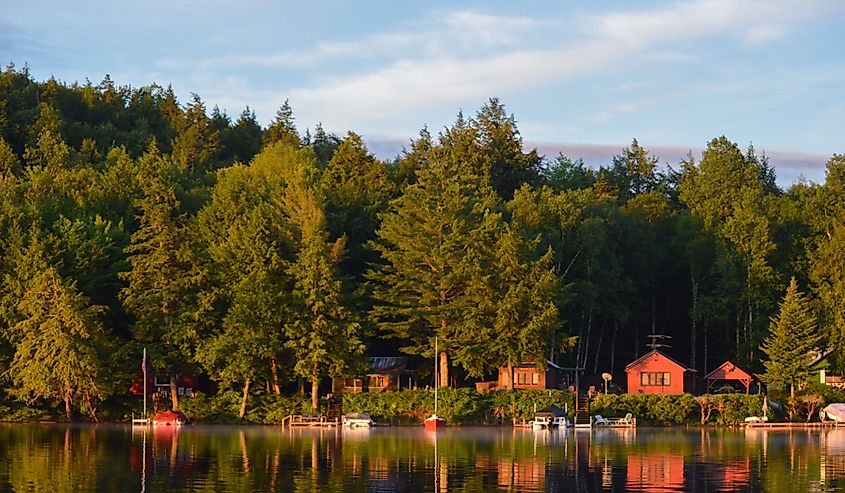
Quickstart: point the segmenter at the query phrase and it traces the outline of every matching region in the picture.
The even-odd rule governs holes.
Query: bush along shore
[[[590,414],[618,418],[630,412],[637,417],[638,424],[647,426],[710,425],[732,426],[742,423],[748,416],[763,416],[764,396],[743,394],[691,395],[598,394],[590,403]],[[439,391],[438,414],[444,417],[450,425],[508,425],[532,419],[535,411],[553,405],[568,411],[571,417],[574,412],[574,394],[568,391],[552,390],[521,390],[480,393],[470,388],[444,388]],[[306,393],[284,396],[268,393],[255,397],[243,418],[238,417],[242,398],[235,390],[208,396],[200,393],[180,401],[180,409],[193,423],[236,424],[278,424],[287,416],[293,414],[312,415],[311,398]],[[379,424],[400,425],[418,425],[434,411],[434,391],[429,389],[419,389],[373,393],[344,394],[343,413],[369,413]],[[766,399],[767,414],[772,421],[807,422],[818,419],[818,410],[831,402],[845,402],[845,393],[835,389],[814,387],[793,398]],[[16,404],[0,406],[0,421],[64,421],[63,411],[60,407],[37,409]],[[140,414],[141,404],[141,400],[106,402],[99,411],[100,421],[121,422]],[[328,413],[328,403],[321,399],[318,414]]]

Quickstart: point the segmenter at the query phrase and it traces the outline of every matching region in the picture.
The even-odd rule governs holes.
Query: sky
[[[662,162],[674,166],[690,152],[697,157],[710,139],[724,135],[743,148],[753,145],[757,152],[766,154],[785,187],[802,177],[821,183],[825,164],[833,153],[845,153],[845,3],[839,0],[543,1],[405,1],[167,0],[88,0],[81,2],[34,0],[24,2],[4,1],[0,7],[0,63],[26,64],[37,81],[52,77],[68,83],[102,80],[107,73],[119,86],[171,85],[183,103],[198,93],[209,109],[216,105],[234,119],[248,106],[266,127],[285,100],[291,105],[300,132],[320,122],[326,130],[342,137],[349,129],[361,135],[372,152],[381,158],[393,158],[426,126],[435,134],[453,123],[459,111],[470,117],[491,98],[496,96],[515,117],[525,144],[552,159],[561,153],[592,165],[606,164],[635,138]]]

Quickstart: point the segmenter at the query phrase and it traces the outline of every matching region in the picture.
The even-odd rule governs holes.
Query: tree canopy
[[[458,114],[453,124],[436,133],[426,127],[394,158],[374,155],[353,128],[336,136],[321,125],[300,129],[287,99],[265,128],[249,107],[233,118],[195,94],[183,103],[169,86],[121,87],[108,76],[95,85],[33,80],[27,69],[0,69],[0,387],[0,398],[51,406],[65,404],[66,414],[94,414],[100,401],[125,394],[145,346],[152,370],[171,381],[170,407],[178,407],[176,382],[179,375],[202,373],[222,392],[239,392],[242,416],[254,394],[294,391],[307,381],[316,400],[326,379],[358,374],[365,356],[409,354],[423,386],[437,336],[443,383],[470,384],[526,359],[616,374],[645,351],[648,334],[672,335],[672,356],[705,373],[729,357],[755,372],[766,372],[775,386],[805,378],[797,363],[779,365],[780,344],[831,351],[834,372],[845,373],[845,278],[845,157],[832,155],[824,183],[799,182],[782,191],[765,156],[721,136],[709,140],[703,154],[668,164],[635,139],[604,165],[592,166],[563,155],[548,157],[526,148],[516,121],[498,98],[488,99],[474,115]],[[791,287],[781,301],[785,285],[806,285],[806,296]],[[809,306],[819,314],[810,323]]]

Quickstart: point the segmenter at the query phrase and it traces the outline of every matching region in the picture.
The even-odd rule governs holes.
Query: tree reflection
[[[148,491],[209,492],[213,491],[346,492],[607,491],[827,491],[841,488],[845,474],[845,429],[815,430],[611,430],[534,432],[530,430],[495,428],[456,428],[428,435],[420,428],[396,428],[349,432],[342,430],[288,430],[275,427],[196,427],[151,429],[114,426],[0,425],[0,489],[12,491]]]

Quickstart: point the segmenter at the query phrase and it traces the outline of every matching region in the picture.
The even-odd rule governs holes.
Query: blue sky
[[[459,109],[472,116],[489,97],[499,97],[517,120],[526,144],[553,158],[560,151],[594,165],[607,162],[634,138],[664,161],[674,165],[690,150],[697,156],[708,140],[723,134],[740,145],[766,152],[785,186],[802,174],[815,181],[823,181],[825,161],[834,153],[845,153],[845,3],[835,0],[739,0],[555,2],[453,2],[225,0],[37,1],[4,3],[0,8],[0,62],[27,63],[34,78],[99,82],[107,73],[120,85],[171,84],[183,102],[194,92],[235,117],[248,105],[265,126],[285,99],[289,100],[301,130],[321,122],[326,129],[341,135],[351,129],[364,136],[372,151],[384,158],[394,155],[426,125],[435,132],[452,123]]]

